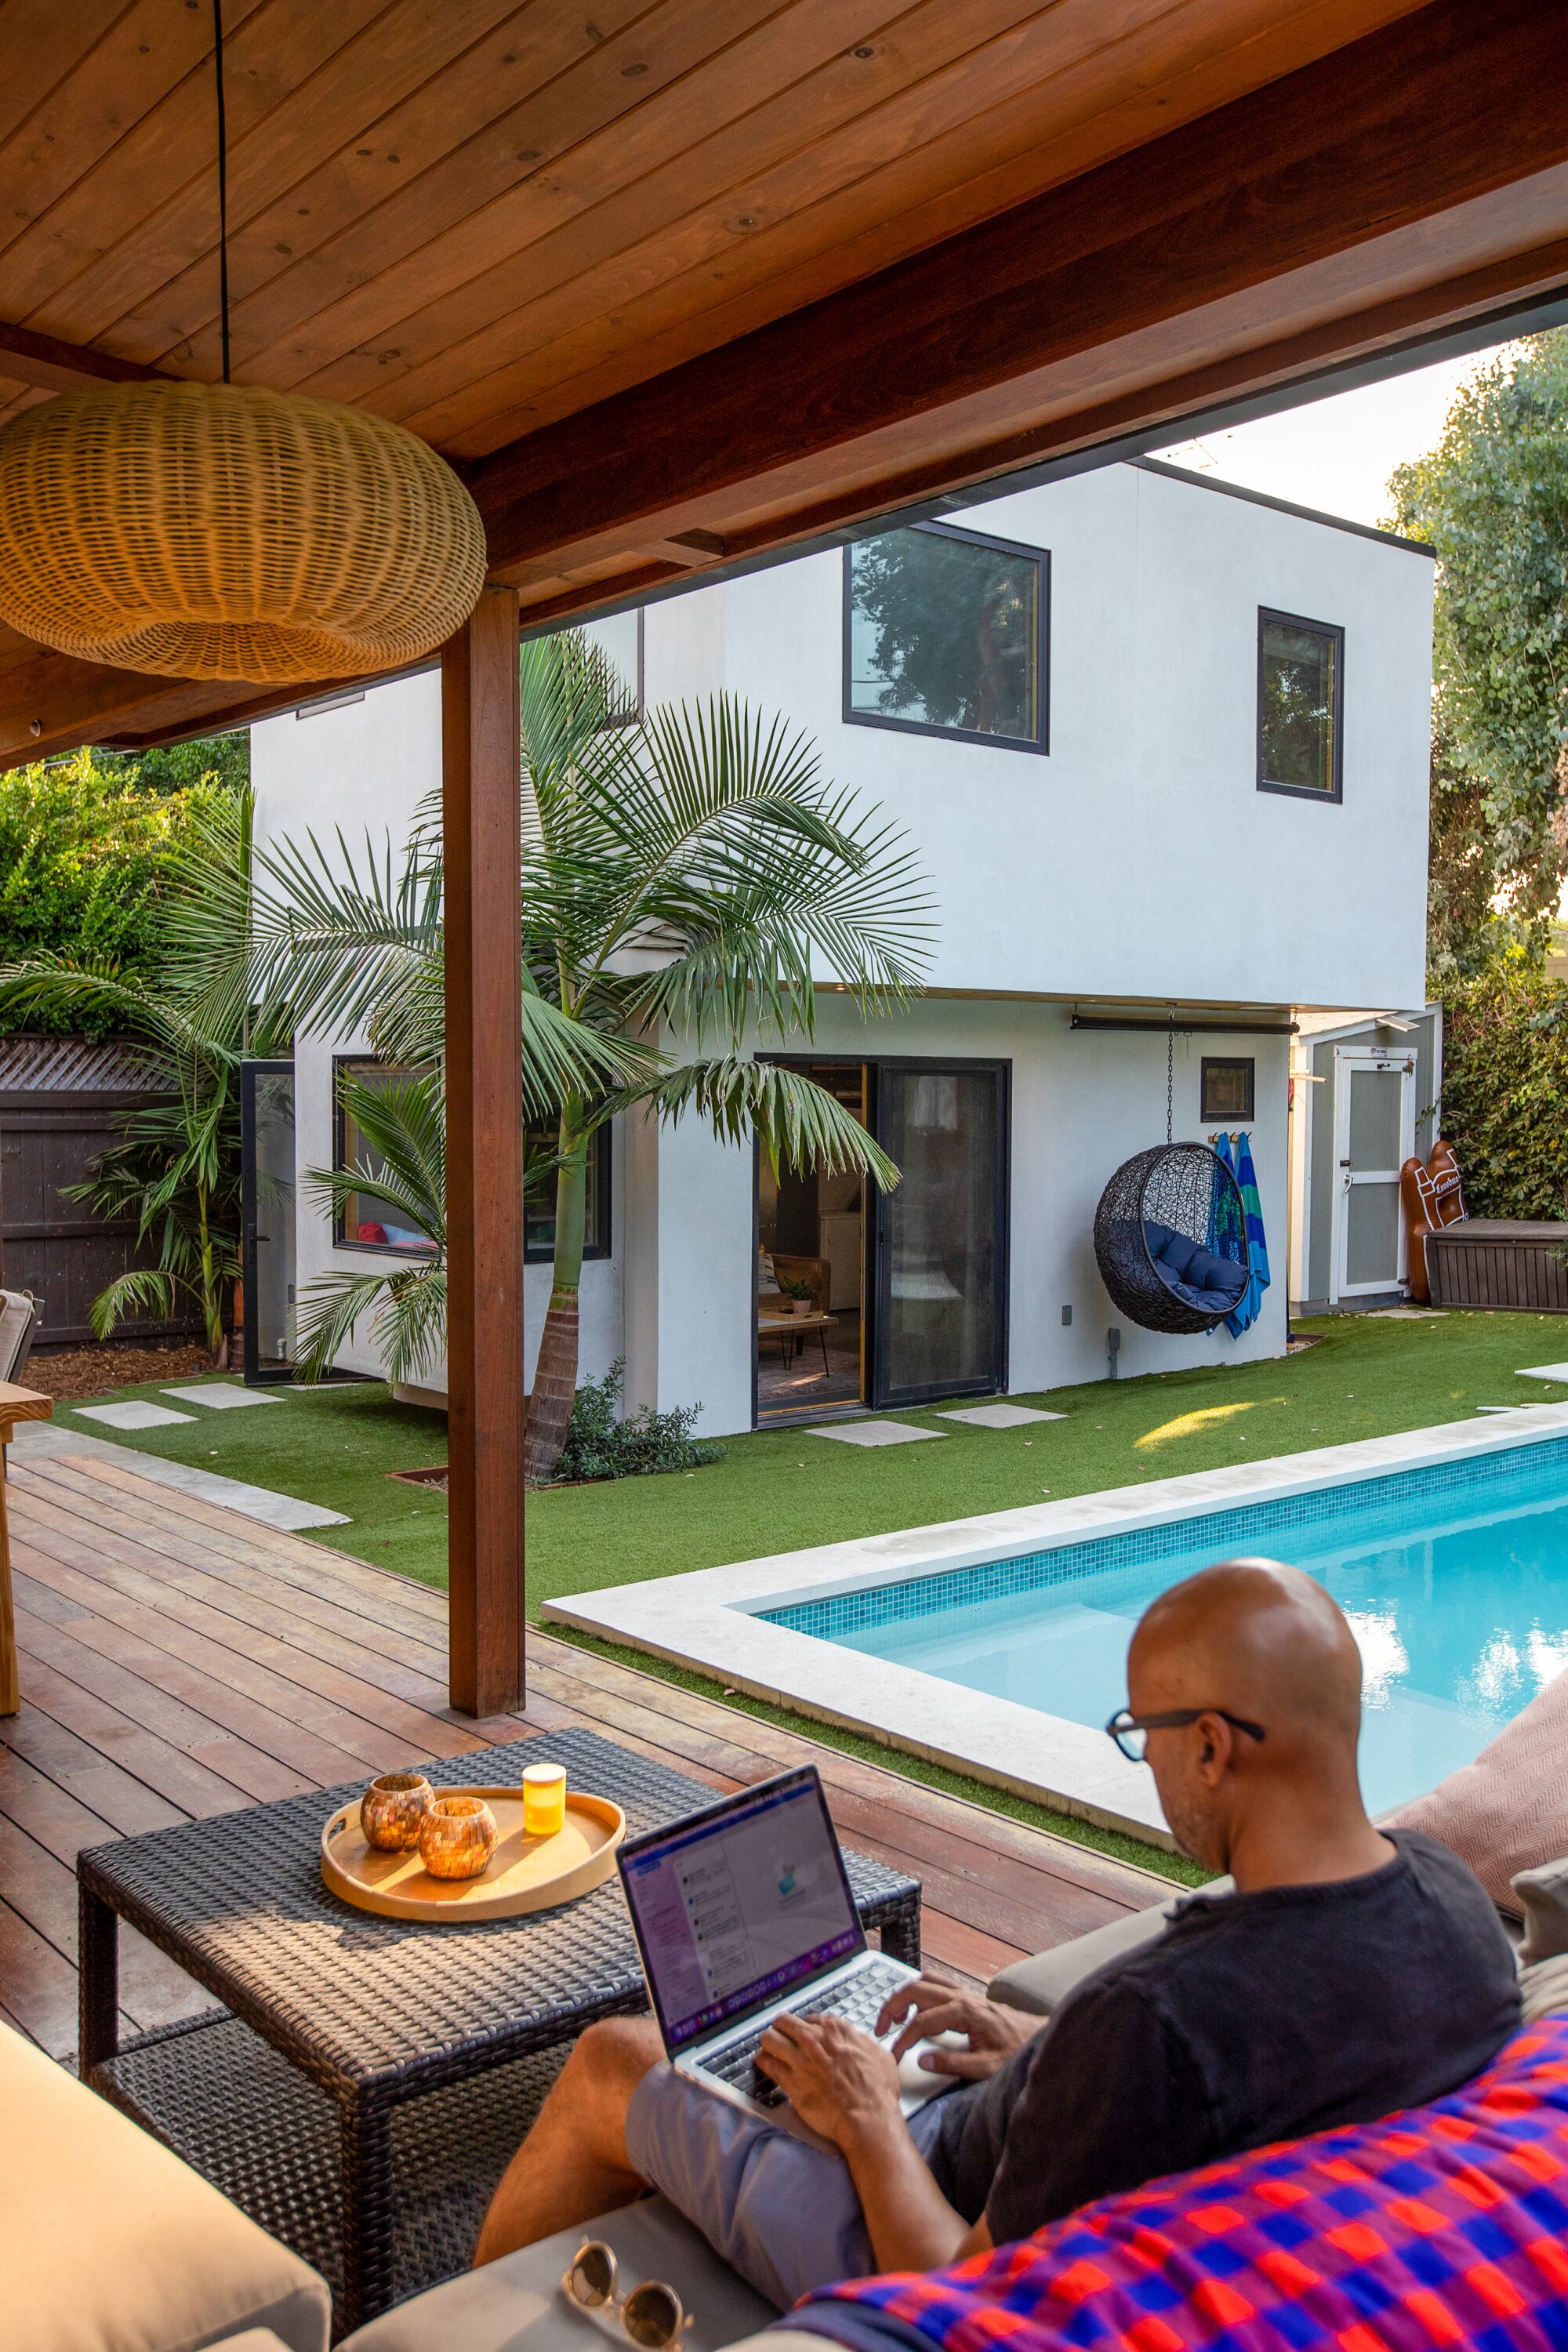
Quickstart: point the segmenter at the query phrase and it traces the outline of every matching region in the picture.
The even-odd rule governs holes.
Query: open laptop
[[[706,2089],[763,2114],[785,2105],[783,2092],[755,2063],[756,2047],[779,2013],[837,2014],[871,2034],[887,1999],[919,1971],[868,1948],[858,1916],[817,1769],[806,1765],[622,1844],[617,1864],[655,2012],[670,2061]],[[910,2114],[950,2078],[916,2074],[917,2048],[900,2065],[900,2105]]]

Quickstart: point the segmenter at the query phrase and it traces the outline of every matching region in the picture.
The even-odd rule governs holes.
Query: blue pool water
[[[1568,1661],[1568,1440],[1556,1440],[1258,1506],[771,1611],[771,1622],[1094,1727],[1126,1702],[1125,1657],[1132,1627],[1148,1601],[1197,1567],[1258,1551],[1296,1564],[1321,1580],[1347,1612],[1362,1648],[1364,1674],[1363,1781],[1373,1811],[1421,1792],[1472,1758]]]

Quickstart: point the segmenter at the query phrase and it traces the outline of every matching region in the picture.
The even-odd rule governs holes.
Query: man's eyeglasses
[[[1182,1709],[1136,1717],[1125,1708],[1113,1715],[1104,1727],[1124,1756],[1135,1762],[1146,1761],[1147,1734],[1153,1729],[1186,1727],[1198,1721],[1204,1714],[1215,1715],[1239,1731],[1260,1742],[1267,1737],[1263,1727],[1215,1707]]]

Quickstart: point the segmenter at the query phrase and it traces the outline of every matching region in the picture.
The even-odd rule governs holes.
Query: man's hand
[[[840,2017],[799,2017],[785,2012],[764,2032],[758,2052],[758,2063],[782,2088],[802,2120],[847,2155],[851,2147],[887,2129],[889,2123],[902,2132],[896,2063],[884,2048]]]
[[[963,1993],[951,1985],[924,1978],[900,1988],[887,2001],[878,2020],[878,2035],[886,2035],[900,2019],[906,2021],[891,2050],[896,2060],[921,2041],[949,2032],[968,2037],[967,2049],[940,2048],[922,2053],[920,2064],[925,2072],[980,2082],[994,2074],[1012,2053],[1035,2035],[1043,2021],[982,1997]]]

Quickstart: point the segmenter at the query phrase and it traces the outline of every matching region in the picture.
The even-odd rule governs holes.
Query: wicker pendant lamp
[[[0,619],[51,648],[91,661],[186,678],[286,683],[366,674],[434,651],[470,614],[485,581],[483,523],[467,489],[431,447],[403,427],[356,407],[229,383],[221,1],[215,0],[218,89],[221,302],[225,382],[216,384],[159,379],[64,394],[30,408],[0,431]]]

